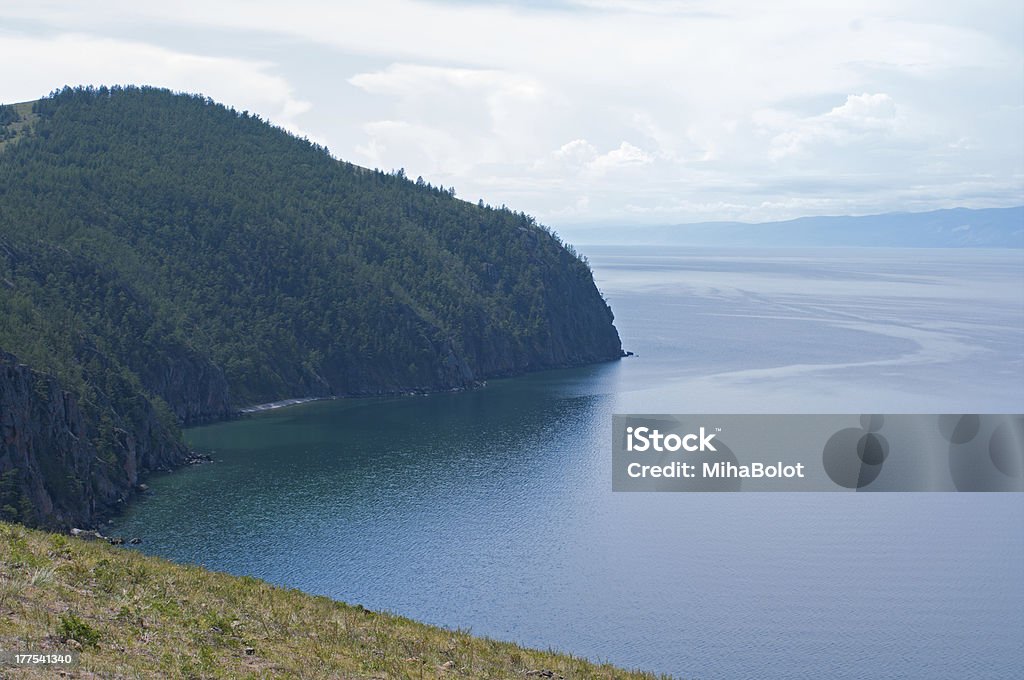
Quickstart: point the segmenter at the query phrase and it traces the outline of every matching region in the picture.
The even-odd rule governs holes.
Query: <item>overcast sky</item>
[[[579,0],[507,2],[380,0],[369,2],[222,0],[71,2],[0,2],[0,103],[35,99],[64,84],[148,84],[204,94],[240,110],[248,110],[329,147],[338,158],[387,170],[404,166],[408,175],[455,188],[459,197],[525,210],[553,226],[596,222],[665,223],[727,219],[758,221],[822,214],[852,214],[951,207],[995,207],[1024,204],[1024,4],[1020,0],[967,2],[774,0],[770,2],[655,0]]]

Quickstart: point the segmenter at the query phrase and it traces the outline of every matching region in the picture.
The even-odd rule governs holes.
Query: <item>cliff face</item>
[[[150,356],[149,360],[134,368],[144,388],[151,393],[158,395],[168,404],[182,424],[192,424],[229,417],[238,410],[231,407],[227,382],[222,371],[211,362],[180,347],[175,347],[173,352]]]
[[[226,417],[244,405],[295,397],[371,395],[471,387],[488,378],[617,359],[622,353],[611,311],[598,291],[587,263],[550,231],[525,214],[455,199],[454,190],[340,162],[322,148],[207,99],[149,88],[67,89],[33,104],[3,109],[0,130],[18,126],[16,139],[0,150],[0,345],[39,374],[8,360],[2,419],[10,445],[3,463],[31,509],[22,512],[18,493],[11,508],[36,523],[62,523],[105,513],[128,494],[143,470],[174,464],[184,455],[176,425]]]
[[[82,408],[77,397],[63,389],[55,378],[35,371],[20,363],[14,355],[0,351],[0,518],[32,525],[59,528],[94,524],[98,519],[115,511],[132,495],[142,473],[154,469],[175,467],[183,462],[188,452],[182,444],[166,432],[152,406],[147,403],[140,405],[138,416],[132,422],[104,405],[97,406],[98,415]]]

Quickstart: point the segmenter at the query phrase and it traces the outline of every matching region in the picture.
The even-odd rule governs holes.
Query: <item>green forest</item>
[[[596,288],[587,261],[527,214],[460,200],[452,189],[409,180],[403,171],[368,170],[333,158],[326,148],[295,137],[259,118],[198,96],[145,87],[64,88],[36,102],[0,108],[0,349],[41,373],[56,377],[86,411],[92,444],[116,459],[117,432],[150,420],[147,437],[178,437],[177,425],[226,416],[245,405],[292,397],[389,394],[471,387],[490,377],[615,359],[622,352],[610,309]]]

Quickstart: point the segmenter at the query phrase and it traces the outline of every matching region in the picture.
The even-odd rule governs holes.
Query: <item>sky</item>
[[[372,2],[231,0],[0,2],[0,102],[32,101],[63,85],[144,84],[203,94],[325,145],[338,158],[455,188],[458,197],[526,211],[548,225],[667,224],[716,220],[767,221],[805,216],[1012,206],[1024,203],[1024,4],[1018,0],[961,2],[884,0],[833,1],[567,0],[554,1],[376,0]]]

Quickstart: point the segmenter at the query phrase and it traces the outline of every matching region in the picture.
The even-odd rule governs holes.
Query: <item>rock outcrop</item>
[[[152,469],[175,467],[185,461],[188,451],[175,433],[168,432],[149,402],[140,403],[134,418],[115,412],[107,405],[83,406],[77,396],[64,389],[54,377],[33,370],[8,353],[0,351],[0,518],[51,528],[95,525],[102,518],[118,510],[133,494],[141,475]]]

